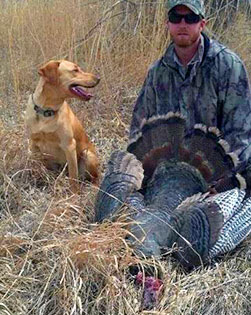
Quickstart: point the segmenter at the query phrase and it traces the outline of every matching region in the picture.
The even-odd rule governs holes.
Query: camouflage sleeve
[[[251,109],[250,86],[247,72],[241,60],[236,55],[229,52],[226,57],[220,69],[219,92],[219,101],[221,116],[220,128],[225,138],[231,145],[231,150],[236,152],[239,156],[244,166],[251,157]]]
[[[152,68],[151,67],[142,87],[134,107],[130,129],[129,140],[132,139],[139,129],[140,129],[141,123],[144,118],[146,119],[152,116],[156,107],[156,93],[153,84]]]

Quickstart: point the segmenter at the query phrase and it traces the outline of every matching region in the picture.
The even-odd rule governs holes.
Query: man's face
[[[184,18],[183,18],[180,23],[175,24],[170,22],[171,21],[167,21],[167,27],[170,33],[170,35],[175,44],[180,47],[188,47],[190,46],[197,41],[200,36],[201,33],[204,28],[206,23],[204,19],[201,19],[198,23],[190,24],[189,24],[185,22]],[[185,15],[186,14],[192,13],[192,11],[187,7],[183,5],[178,5],[178,6],[174,8],[175,12],[179,14]]]

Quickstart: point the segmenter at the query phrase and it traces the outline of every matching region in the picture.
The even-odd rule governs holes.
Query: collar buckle
[[[57,112],[51,109],[47,109],[45,110],[38,106],[34,101],[33,94],[32,95],[32,100],[34,107],[34,111],[35,109],[36,113],[41,115],[45,117],[50,117],[55,115],[56,113]]]

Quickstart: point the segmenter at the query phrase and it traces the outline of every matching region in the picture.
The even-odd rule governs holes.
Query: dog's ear
[[[58,82],[58,68],[60,64],[60,61],[51,61],[49,62],[43,66],[38,70],[39,75],[43,77],[45,80],[46,81],[54,85],[56,85]]]

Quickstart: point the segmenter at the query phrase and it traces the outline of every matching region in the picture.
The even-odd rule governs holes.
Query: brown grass
[[[165,32],[163,2],[136,0],[132,1],[58,0],[46,1],[0,1],[0,74],[0,279],[0,314],[26,315],[31,314],[51,315],[72,314],[139,314],[142,288],[137,288],[128,272],[128,266],[140,264],[153,266],[160,271],[164,280],[164,293],[156,309],[147,314],[250,314],[251,259],[250,237],[237,250],[222,258],[216,265],[188,273],[181,269],[171,258],[164,261],[144,261],[134,257],[124,240],[126,233],[126,223],[122,221],[99,225],[93,224],[94,204],[97,189],[83,182],[82,193],[72,197],[65,171],[60,174],[47,171],[39,161],[32,158],[28,148],[28,142],[23,120],[23,114],[28,96],[34,89],[38,79],[37,67],[51,58],[66,58],[76,61],[87,69],[100,74],[102,81],[95,91],[95,98],[87,103],[71,102],[74,110],[85,126],[91,139],[96,143],[103,171],[112,151],[119,148],[125,148],[133,105],[149,65],[162,54],[168,42]],[[208,31],[236,51],[242,58],[251,74],[251,45],[250,20],[245,9],[233,15],[233,23],[226,28],[227,10],[211,14]],[[207,0],[209,12],[211,2]]]

